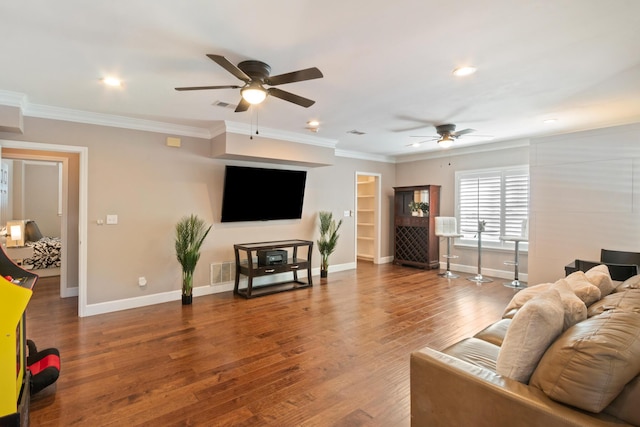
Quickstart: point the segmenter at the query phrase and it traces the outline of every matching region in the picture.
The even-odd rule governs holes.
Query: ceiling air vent
[[[366,132],[359,131],[354,129],[349,131],[346,133],[357,135],[364,135],[365,133]]]
[[[227,102],[221,101],[218,100],[218,101],[213,102],[212,106],[217,106],[217,107],[233,109],[235,110],[236,106],[236,104],[232,104]]]

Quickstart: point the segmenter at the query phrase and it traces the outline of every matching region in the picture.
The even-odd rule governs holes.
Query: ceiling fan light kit
[[[455,124],[444,124],[440,125],[435,126],[438,136],[431,137],[431,141],[436,141],[441,148],[447,148],[451,147],[456,140],[462,136],[469,133],[475,132],[475,129],[466,129],[459,131],[455,132],[456,126]],[[425,136],[412,136],[414,137],[425,138]]]
[[[448,148],[452,146],[454,141],[454,139],[449,135],[443,135],[437,142],[441,148]]]
[[[259,104],[264,101],[267,95],[266,91],[260,84],[255,82],[251,82],[251,83],[241,89],[241,95],[244,100],[251,104]]]
[[[270,76],[271,67],[266,63],[255,60],[242,61],[236,66],[221,55],[207,54],[208,57],[237,78],[246,84],[240,88],[242,98],[234,112],[242,112],[248,110],[251,105],[263,102],[267,94],[307,108],[316,103],[314,101],[277,88],[265,88],[264,85],[275,86],[290,83],[322,78],[323,74],[318,68],[314,67],[274,76]],[[212,86],[180,87],[175,89],[179,91],[216,89],[238,89],[238,85],[228,85],[224,86]]]

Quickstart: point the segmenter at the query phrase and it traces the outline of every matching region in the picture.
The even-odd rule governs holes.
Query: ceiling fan
[[[476,131],[473,129],[466,129],[455,132],[456,126],[455,124],[443,124],[441,125],[436,125],[435,127],[437,132],[439,136],[432,136],[430,140],[435,140],[443,148],[447,148],[451,146],[455,140],[466,134],[471,133]],[[426,138],[430,138],[427,136],[411,136],[413,137]]]
[[[242,98],[234,112],[242,112],[248,110],[251,104],[260,104],[268,95],[308,108],[316,102],[314,101],[277,88],[265,88],[264,85],[274,86],[324,77],[322,73],[318,68],[314,67],[274,76],[269,76],[271,68],[268,64],[255,60],[242,61],[236,66],[222,55],[207,54],[208,57],[237,78],[244,82],[243,86],[234,85],[214,86],[182,87],[174,88],[178,91],[220,89],[240,89]]]

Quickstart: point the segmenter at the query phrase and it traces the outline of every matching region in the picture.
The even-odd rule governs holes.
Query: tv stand
[[[235,262],[235,277],[234,294],[249,298],[287,291],[312,287],[311,262],[313,247],[313,241],[299,240],[288,240],[238,244],[234,244]],[[259,251],[276,250],[286,248],[292,248],[292,255],[285,262],[269,265],[258,265],[254,256]],[[288,272],[293,272],[293,280],[267,284],[253,287],[253,278]],[[307,282],[298,279],[298,271],[307,269]],[[245,275],[248,279],[246,288],[239,288],[240,280],[240,275]],[[298,247],[306,247],[306,258],[298,258]],[[240,252],[245,254],[242,260]]]

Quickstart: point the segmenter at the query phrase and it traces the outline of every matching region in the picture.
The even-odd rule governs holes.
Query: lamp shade
[[[6,246],[11,247],[24,246],[24,235],[23,230],[24,225],[23,221],[7,221],[7,231],[8,233],[6,241]]]
[[[251,104],[258,104],[264,101],[267,95],[266,91],[259,83],[253,82],[241,89],[241,94],[244,100]]]
[[[439,145],[443,148],[448,148],[452,146],[454,141],[454,140],[451,136],[447,135],[443,135],[442,138],[437,141]]]

